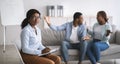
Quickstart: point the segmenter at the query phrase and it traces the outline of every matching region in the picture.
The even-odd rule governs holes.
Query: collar
[[[35,31],[35,29],[29,24],[27,25],[31,31]],[[35,26],[35,27],[37,31],[37,26]]]

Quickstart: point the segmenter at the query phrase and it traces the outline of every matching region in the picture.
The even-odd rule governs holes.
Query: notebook
[[[43,54],[39,54],[38,56],[43,56],[48,54],[53,53],[59,50],[59,48],[54,48],[56,49],[53,49],[48,52]]]

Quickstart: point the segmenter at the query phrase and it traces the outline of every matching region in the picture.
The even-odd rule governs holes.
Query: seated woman
[[[40,21],[40,15],[39,11],[38,11],[34,9],[31,9],[27,12],[26,17],[23,21],[21,25],[22,30],[21,35],[21,42],[22,46],[21,55],[25,64],[60,64],[61,62],[60,56],[59,58],[58,56],[49,54],[45,56],[37,56],[40,54],[46,53],[50,51],[50,48],[48,48],[42,45],[41,34],[41,30],[36,26]]]
[[[111,31],[111,26],[108,21],[106,13],[103,11],[99,11],[97,14],[97,20],[98,22],[94,24],[93,28],[93,32],[92,32],[88,30],[88,34],[89,32],[92,36],[93,38],[93,41],[88,44],[87,55],[90,60],[92,63],[93,64],[101,64],[99,63],[100,59],[100,52],[105,50],[109,48],[109,42],[110,34],[112,30]]]

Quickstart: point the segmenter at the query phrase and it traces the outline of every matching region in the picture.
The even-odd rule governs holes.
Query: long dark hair
[[[99,15],[101,15],[104,19],[107,23],[108,21],[107,15],[105,11],[100,11],[96,14]]]
[[[40,12],[38,10],[34,9],[31,9],[27,12],[26,17],[23,21],[21,25],[21,27],[22,29],[29,24],[29,19],[36,13],[38,13],[40,16]]]

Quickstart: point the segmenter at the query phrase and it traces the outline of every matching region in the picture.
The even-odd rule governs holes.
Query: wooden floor
[[[3,47],[4,46],[0,45],[0,64],[23,64],[23,62],[20,56],[18,51],[15,46],[16,45],[6,45],[6,50],[4,54],[3,51]]]

